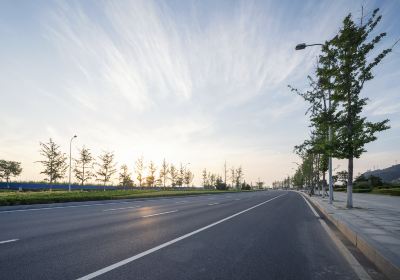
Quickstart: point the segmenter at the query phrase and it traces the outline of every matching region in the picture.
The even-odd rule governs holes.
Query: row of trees
[[[78,150],[78,156],[73,159],[72,170],[76,182],[83,186],[84,185],[94,181],[101,183],[104,186],[118,178],[120,187],[165,187],[169,186],[174,187],[192,186],[194,175],[187,165],[181,163],[177,166],[172,163],[168,163],[164,158],[159,169],[152,160],[147,166],[143,157],[138,158],[135,163],[133,174],[129,169],[128,165],[124,164],[117,171],[117,164],[114,158],[114,153],[110,152],[104,152],[96,158],[92,153],[90,149],[84,146]],[[46,176],[45,180],[51,185],[56,183],[64,178],[69,166],[67,154],[63,153],[59,145],[50,138],[48,142],[40,142],[40,154],[43,159],[37,162],[43,165],[43,170],[39,173]],[[244,174],[241,165],[238,168],[232,167],[228,170],[225,162],[223,176],[203,170],[202,175],[202,183],[204,188],[209,189],[217,189],[222,190],[230,188],[235,189],[245,189],[256,188],[260,189],[264,187],[264,183],[258,180],[255,187],[244,182]],[[0,160],[0,179],[9,182],[10,178],[17,176],[23,171],[19,162]]]
[[[300,157],[302,161],[298,167],[293,177],[293,184],[298,187],[309,186],[313,189],[316,187],[321,188],[323,192],[326,186],[326,173],[328,169],[328,157],[348,160],[347,174],[347,207],[351,208],[353,204],[352,198],[354,158],[358,158],[366,151],[365,145],[377,139],[376,133],[389,128],[387,119],[379,122],[371,122],[364,116],[363,111],[369,98],[361,97],[361,93],[366,82],[374,78],[372,71],[392,49],[392,47],[377,52],[376,47],[386,35],[386,33],[375,34],[374,30],[381,20],[382,16],[378,14],[380,9],[376,9],[365,23],[362,16],[361,21],[358,25],[349,14],[345,19],[337,35],[323,44],[314,77],[308,77],[310,89],[303,93],[291,86],[291,90],[302,97],[309,105],[307,113],[310,117],[310,138],[304,141],[301,145],[295,146],[295,151]]]
[[[21,162],[2,160],[4,159],[0,159],[0,179],[1,181],[4,180],[7,182],[7,186],[9,187],[9,183],[11,178],[20,175],[22,171]]]
[[[84,185],[93,180],[97,181],[104,185],[113,181],[114,176],[118,174],[119,185],[125,187],[139,186],[140,187],[147,186],[151,187],[156,186],[162,186],[166,187],[168,185],[174,187],[190,186],[194,178],[194,174],[185,166],[181,164],[179,168],[171,163],[170,164],[164,159],[161,165],[158,176],[157,173],[157,168],[152,160],[146,168],[143,157],[140,157],[135,163],[135,172],[137,186],[127,165],[123,164],[120,168],[120,172],[117,174],[117,164],[114,159],[114,153],[110,152],[103,152],[96,160],[89,148],[83,147],[78,152],[78,157],[74,159],[73,170],[76,179],[80,185]],[[67,156],[61,151],[60,147],[51,138],[48,143],[40,143],[41,148],[40,150],[43,160],[37,162],[42,164],[44,168],[40,173],[46,175],[46,179],[51,185],[64,177],[68,167],[67,162]]]

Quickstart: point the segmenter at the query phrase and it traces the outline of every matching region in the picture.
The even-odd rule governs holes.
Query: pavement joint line
[[[287,195],[286,193],[274,197],[251,207],[241,211],[222,219],[203,227],[186,234],[164,243],[152,248],[133,256],[96,271],[89,274],[85,276],[79,278],[76,280],[89,280],[106,273],[134,261],[171,245],[187,238],[194,235],[213,227],[219,224],[234,218],[235,217],[247,212],[253,209],[263,205],[280,197]]]
[[[345,246],[342,242],[329,227],[323,219],[320,219],[320,216],[313,207],[303,194],[300,194],[301,196],[312,211],[314,215],[318,218],[321,225],[335,244],[343,256],[352,268],[360,280],[372,280],[372,279],[366,271],[358,261]]]
[[[173,211],[169,211],[160,213],[153,214],[142,216],[142,218],[144,218],[156,216],[167,214],[172,213],[178,212],[178,210],[171,210]]]
[[[20,240],[18,239],[9,239],[11,240],[0,241],[0,244],[4,244],[14,242]]]
[[[103,212],[111,211],[122,210],[129,209],[133,209],[141,207],[142,206],[131,206],[129,207],[116,208],[108,209],[103,210]]]

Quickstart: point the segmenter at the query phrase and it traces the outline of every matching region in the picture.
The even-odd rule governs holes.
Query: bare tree
[[[139,187],[142,187],[143,180],[144,166],[144,161],[143,156],[139,158],[138,158],[135,164],[135,172],[137,177],[136,177],[139,183]]]
[[[89,180],[94,176],[93,172],[91,171],[93,167],[93,161],[94,159],[89,149],[83,146],[81,150],[79,150],[79,157],[78,159],[74,159],[75,163],[74,171],[75,175],[75,176],[82,186]]]
[[[104,187],[103,189],[105,192],[105,186],[107,182],[110,182],[112,175],[116,173],[116,163],[114,163],[114,153],[110,152],[105,152],[100,156],[99,157],[100,163],[97,163],[98,169],[96,172],[97,176],[97,181],[98,181],[102,182]]]
[[[52,189],[52,184],[56,182],[59,179],[63,178],[68,167],[67,162],[67,158],[65,154],[60,151],[60,146],[53,142],[54,141],[50,138],[48,143],[44,143],[40,142],[41,148],[40,153],[44,158],[44,160],[38,162],[44,166],[44,170],[39,173],[44,174],[49,178],[44,179],[50,183],[50,189]]]

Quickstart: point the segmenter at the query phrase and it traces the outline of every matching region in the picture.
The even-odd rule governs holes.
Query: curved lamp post
[[[329,203],[332,204],[333,198],[333,188],[332,169],[332,158],[330,154],[329,155],[329,199]],[[302,43],[295,46],[295,50],[302,50],[310,46],[322,46],[325,44],[316,43],[318,44],[310,44]],[[329,144],[332,140],[332,129],[330,124],[329,123],[328,134],[328,138]],[[330,110],[331,106],[331,94],[329,89],[328,96],[328,110]]]
[[[77,135],[75,135],[71,138],[70,143],[70,151],[69,166],[69,186],[68,190],[71,191],[71,166],[72,156],[71,158],[72,152],[72,143],[73,139],[77,138]]]

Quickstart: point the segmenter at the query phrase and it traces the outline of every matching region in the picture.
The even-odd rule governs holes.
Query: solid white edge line
[[[18,239],[9,239],[11,240],[0,241],[0,244],[2,244],[14,242],[20,240]]]
[[[172,213],[178,212],[178,210],[171,210],[173,211],[169,211],[160,213],[153,214],[142,216],[142,218],[144,218],[156,216],[161,215]]]
[[[345,246],[342,242],[329,227],[324,220],[320,219],[319,220],[319,221],[322,226],[332,240],[335,244],[343,256],[352,268],[358,277],[359,279],[364,280],[373,280],[372,279],[366,271],[358,261]],[[304,196],[303,194],[300,194],[303,198],[316,217],[320,218],[320,217],[314,208]]]
[[[89,280],[106,273],[145,256],[180,241],[203,231],[233,218],[260,206],[269,202],[282,196],[287,195],[287,193],[280,195],[270,199],[258,204],[227,217],[217,221],[213,223],[191,232],[184,235],[162,244],[145,251],[116,263],[77,279],[78,280]]]

